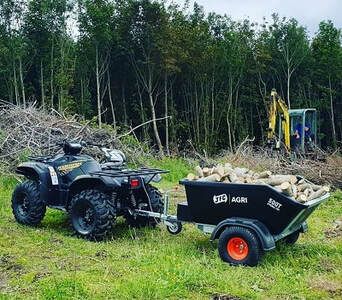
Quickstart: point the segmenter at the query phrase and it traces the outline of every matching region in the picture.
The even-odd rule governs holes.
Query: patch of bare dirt
[[[1,273],[0,276],[0,292],[2,291],[6,291],[8,288],[7,278],[4,273]]]
[[[341,218],[335,221],[333,227],[325,231],[325,236],[328,238],[333,238],[342,237],[342,216]]]
[[[23,266],[17,263],[16,264],[15,258],[13,255],[5,254],[1,256],[0,257],[0,270],[5,271],[11,271],[18,274],[22,273],[23,269],[24,269]]]
[[[342,296],[342,288],[341,284],[335,281],[329,280],[325,278],[320,277],[313,279],[310,283],[311,288],[312,288],[316,290],[329,292],[328,293],[332,296]]]
[[[214,294],[213,296],[212,294],[211,300],[241,300],[241,298],[236,296],[225,294],[219,295],[221,294]]]
[[[321,270],[328,272],[332,272],[336,269],[336,265],[331,261],[327,258],[322,258],[320,261],[319,266]]]

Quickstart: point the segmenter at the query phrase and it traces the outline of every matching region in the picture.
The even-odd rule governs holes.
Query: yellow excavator
[[[271,94],[268,114],[269,120],[267,138],[268,145],[277,150],[285,149],[287,153],[294,151],[298,153],[306,154],[313,151],[317,144],[317,110],[312,108],[302,109],[288,109],[288,108],[285,102],[277,93],[275,89],[272,89]]]

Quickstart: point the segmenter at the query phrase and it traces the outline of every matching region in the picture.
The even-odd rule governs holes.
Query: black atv
[[[25,181],[17,185],[12,195],[12,207],[15,218],[19,223],[33,226],[39,224],[44,217],[47,207],[63,210],[69,213],[72,225],[77,234],[85,238],[93,240],[101,240],[108,235],[118,216],[124,216],[129,225],[138,227],[147,226],[153,226],[157,225],[157,219],[151,217],[136,215],[133,211],[141,209],[162,214],[164,207],[163,199],[159,191],[149,183],[160,180],[160,174],[167,172],[162,170],[145,168],[134,170],[125,168],[125,156],[121,151],[101,148],[106,158],[105,162],[101,164],[89,155],[80,154],[84,146],[100,146],[93,144],[65,142],[56,144],[63,149],[63,153],[51,156],[35,157],[30,157],[30,161],[21,164],[17,167],[16,172],[26,177]]]

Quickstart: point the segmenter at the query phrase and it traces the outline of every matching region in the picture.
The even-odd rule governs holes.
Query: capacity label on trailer
[[[222,195],[215,195],[213,196],[213,200],[214,204],[227,203],[227,201],[230,205],[232,203],[247,204],[248,202],[248,198],[246,197],[237,196],[231,197],[230,195],[224,194],[220,194]]]
[[[271,198],[270,197],[267,203],[267,205],[274,209],[278,211],[280,211],[281,205],[282,207],[282,204],[278,202]]]

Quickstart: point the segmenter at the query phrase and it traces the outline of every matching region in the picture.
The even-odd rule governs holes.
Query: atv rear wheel
[[[164,208],[164,204],[162,196],[158,189],[150,185],[146,185],[146,189],[147,195],[144,191],[144,195],[147,199],[147,204],[143,209],[149,211],[157,212],[158,213],[163,213]],[[128,224],[133,227],[144,227],[148,226],[155,227],[160,221],[161,220],[151,217],[135,216],[128,214],[125,217]],[[138,204],[140,204],[146,202],[146,201],[142,201],[142,199],[137,199]]]
[[[27,180],[22,183],[18,184],[15,189],[12,196],[12,210],[16,221],[22,224],[34,226],[39,224],[44,217],[46,212],[46,206],[44,202],[40,199],[40,195],[37,181]]]
[[[103,192],[95,189],[88,189],[80,192],[73,197],[70,206],[70,216],[72,225],[75,231],[82,237],[92,240],[103,240],[110,232],[114,223],[114,217],[111,213],[111,209],[109,204],[110,196]]]
[[[231,264],[232,265],[244,265],[253,266],[257,265],[260,260],[262,256],[262,251],[260,247],[259,242],[257,238],[253,232],[245,228],[236,226],[232,226],[225,229],[220,236],[219,240],[218,247],[219,254],[222,260]]]

